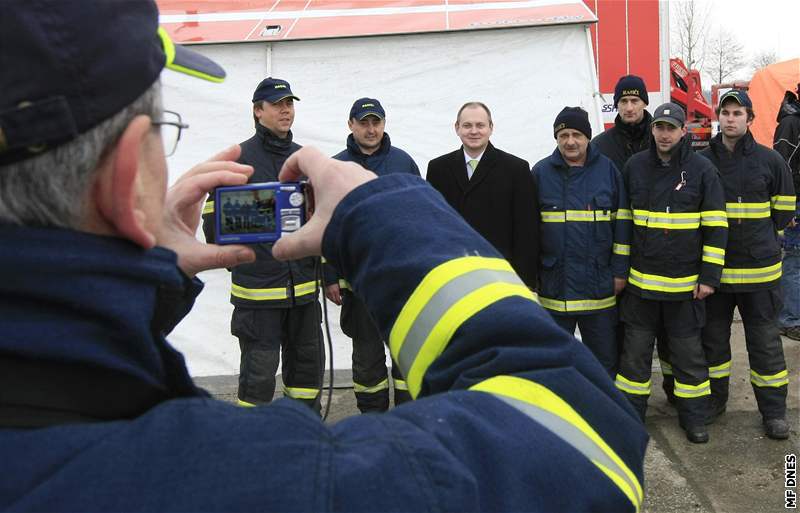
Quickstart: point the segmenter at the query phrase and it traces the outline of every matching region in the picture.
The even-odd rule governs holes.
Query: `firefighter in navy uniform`
[[[789,426],[785,419],[788,376],[779,330],[778,319],[782,304],[780,291],[781,265],[781,247],[778,234],[793,218],[795,210],[795,193],[789,168],[777,152],[756,142],[749,130],[754,117],[751,101],[746,92],[733,89],[722,96],[717,111],[721,131],[702,154],[718,168],[724,189],[729,229],[725,258],[719,290],[706,301],[707,322],[703,332],[703,340],[711,381],[711,398],[710,421],[725,411],[731,371],[730,334],[734,308],[738,307],[743,322],[750,365],[750,379],[762,418],[766,436],[776,439],[786,439],[789,435]]]
[[[349,283],[339,277],[333,268],[325,264],[326,295],[332,302],[342,305],[340,323],[343,332],[352,339],[352,364],[354,391],[358,408],[362,413],[386,411],[389,407],[389,381],[386,366],[386,351],[383,339],[362,298],[353,292]],[[333,157],[338,160],[355,162],[380,176],[391,173],[404,173],[420,176],[417,165],[408,153],[392,145],[389,134],[385,132],[386,114],[380,102],[372,98],[359,98],[352,104],[347,124],[351,132],[347,139],[347,148]],[[396,362],[392,361],[392,383],[394,387],[394,404],[399,405],[411,399],[406,382]]]
[[[724,261],[727,227],[722,186],[712,164],[692,151],[685,136],[685,115],[679,106],[668,102],[656,109],[652,128],[653,138],[650,150],[630,157],[624,173],[633,215],[633,232],[628,285],[620,307],[625,336],[616,385],[631,401],[644,419],[651,388],[651,367],[654,339],[662,328],[667,334],[675,381],[674,392],[680,423],[692,443],[708,442],[706,422],[709,388],[708,370],[701,342],[701,330],[705,321],[705,298],[718,287]]]
[[[587,112],[579,107],[565,107],[554,121],[554,135],[558,145],[551,155],[539,161],[532,169],[538,192],[542,223],[540,244],[539,301],[553,316],[555,321],[572,334],[579,326],[582,341],[590,348],[613,379],[619,355],[617,339],[617,296],[625,286],[628,273],[628,258],[630,251],[631,214],[621,174],[610,160],[600,153],[591,141],[591,129]]]
[[[239,405],[248,406],[270,402],[275,392],[277,368],[282,361],[283,395],[302,401],[316,410],[320,409],[319,391],[325,359],[321,352],[321,333],[314,260],[310,258],[280,263],[271,256],[271,244],[252,245],[256,252],[256,262],[232,268],[231,303],[235,306],[231,321],[231,333],[239,339],[241,354],[238,394]],[[292,92],[288,81],[268,77],[257,86],[252,99],[256,134],[241,144],[241,156],[237,162],[254,166],[254,172],[248,183],[277,181],[278,173],[286,159],[301,147],[292,140],[291,126],[294,119],[294,100],[300,100]],[[210,197],[203,211],[203,228],[207,240],[212,241],[214,236],[214,197]]]

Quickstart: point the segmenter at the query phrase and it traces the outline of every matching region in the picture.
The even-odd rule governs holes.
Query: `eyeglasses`
[[[188,124],[183,123],[180,114],[173,111],[163,110],[163,119],[151,121],[151,125],[160,127],[160,132],[162,139],[165,155],[167,157],[173,155],[180,139],[182,130],[190,128]]]

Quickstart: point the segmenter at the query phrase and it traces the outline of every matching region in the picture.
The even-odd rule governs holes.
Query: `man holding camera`
[[[272,401],[276,386],[276,372],[282,360],[283,395],[305,403],[318,411],[320,407],[319,391],[324,367],[324,356],[321,345],[320,310],[317,294],[314,259],[308,258],[285,262],[278,262],[272,257],[272,244],[253,245],[257,261],[231,269],[231,303],[235,306],[231,321],[231,333],[238,338],[241,352],[238,397],[239,404],[245,407]],[[249,183],[277,181],[279,170],[288,157],[301,147],[293,141],[291,129],[295,115],[294,101],[299,100],[286,80],[268,77],[259,84],[253,94],[253,115],[256,133],[241,145],[242,151],[238,162],[255,168]],[[214,241],[214,198],[210,198],[204,210],[203,227],[207,240]]]
[[[190,308],[202,285],[193,275],[203,270],[252,262],[256,255],[249,247],[202,244],[194,237],[205,195],[216,187],[244,184],[254,169],[234,162],[241,150],[235,146],[184,174],[168,192],[165,153],[176,142],[158,137],[163,126],[186,127],[162,113],[158,77],[165,64],[220,78],[219,68],[172,45],[159,23],[154,2],[38,1],[5,2],[0,33],[0,60],[6,67],[0,77],[0,241],[0,510],[81,511],[330,511],[334,510],[639,511],[642,507],[643,460],[648,435],[591,354],[552,322],[506,261],[419,178],[398,174],[379,178],[355,164],[335,161],[308,147],[288,157],[279,178],[294,182],[306,175],[316,191],[316,214],[304,227],[274,244],[274,256],[282,261],[322,254],[364,297],[418,400],[385,414],[357,416],[327,427],[312,410],[291,399],[249,409],[210,399],[193,384],[181,356],[163,338]],[[419,216],[440,221],[429,230],[418,230],[412,221]],[[55,75],[81,80],[51,80]]]
[[[354,390],[357,406],[362,413],[387,411],[389,404],[389,385],[384,342],[373,319],[360,296],[353,292],[349,283],[339,278],[333,267],[325,265],[326,296],[333,302],[342,306],[340,324],[344,333],[352,339],[352,366]],[[389,134],[385,132],[386,114],[381,102],[372,98],[359,98],[352,104],[347,124],[351,132],[347,139],[346,149],[334,156],[337,160],[355,162],[380,176],[392,173],[404,173],[420,176],[417,165],[406,152],[392,145]],[[392,366],[392,380],[394,387],[394,404],[398,405],[410,400],[407,384],[394,360]]]

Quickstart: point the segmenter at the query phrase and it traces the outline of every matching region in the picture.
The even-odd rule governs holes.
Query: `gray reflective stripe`
[[[778,209],[787,209],[794,210],[795,208],[795,203],[794,201],[786,200],[776,200],[773,205]]]
[[[702,384],[706,385],[699,388],[692,387],[680,383],[676,380],[674,384],[674,392],[676,395],[681,394],[688,396],[697,397],[710,394],[710,383],[707,381]]]
[[[698,213],[696,218],[681,218],[666,216],[658,215],[651,213],[648,217],[649,222],[671,224],[697,224],[700,220],[700,216]]]
[[[516,285],[524,285],[514,272],[488,269],[477,269],[458,276],[451,280],[436,291],[419,313],[408,332],[402,344],[397,360],[401,370],[406,377],[410,369],[425,341],[442,316],[456,303],[473,291],[490,284],[501,282]]]
[[[696,281],[696,277],[692,277],[684,282],[674,283],[663,281],[650,279],[638,276],[632,275],[631,276],[634,280],[642,283],[642,284],[658,286],[668,288],[684,288],[690,285],[694,285]]]
[[[727,377],[731,375],[731,368],[732,362],[728,361],[724,363],[719,365],[709,367],[709,378],[718,378]]]
[[[778,378],[767,380],[760,376],[751,373],[751,382],[758,386],[764,386],[777,387],[781,386],[788,385],[788,375]]]
[[[720,254],[719,252],[715,252],[703,250],[702,257],[714,258],[717,259],[724,260],[724,254]]]
[[[711,215],[701,215],[701,222],[704,223],[710,222],[727,221],[727,216]]]
[[[364,385],[354,382],[354,392],[363,393],[376,393],[385,390],[389,390],[389,384],[388,377],[377,384],[373,386],[368,386]]]
[[[582,454],[591,462],[597,462],[611,471],[620,479],[624,481],[637,498],[637,510],[643,498],[637,494],[638,484],[630,479],[625,471],[618,465],[594,442],[576,427],[558,416],[528,403],[505,396],[492,394],[496,397],[529,417],[547,429],[553,434]]]
[[[644,395],[650,394],[651,390],[651,386],[649,382],[646,386],[635,385],[617,379],[615,382],[616,387],[621,390],[639,394]]]
[[[232,283],[231,294],[239,298],[255,300],[271,300],[288,299],[286,288],[264,289],[249,289]]]
[[[758,278],[767,277],[773,275],[782,271],[780,267],[776,267],[766,271],[752,272],[744,273],[746,272],[739,272],[739,270],[731,268],[723,268],[722,278],[734,278],[741,279]]]

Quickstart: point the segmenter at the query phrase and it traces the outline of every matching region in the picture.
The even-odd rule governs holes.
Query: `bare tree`
[[[671,46],[675,54],[682,59],[688,69],[700,69],[704,62],[706,42],[706,35],[708,30],[711,2],[703,3],[690,0],[671,1]]]
[[[777,53],[773,50],[762,50],[754,55],[751,61],[750,65],[753,73],[778,61]]]
[[[745,65],[744,50],[743,44],[738,40],[734,34],[729,31],[724,31],[720,29],[715,37],[709,41],[706,50],[706,54],[705,65],[703,69],[707,75],[709,75],[714,83],[723,83],[730,79],[735,78],[736,73],[740,72]]]

